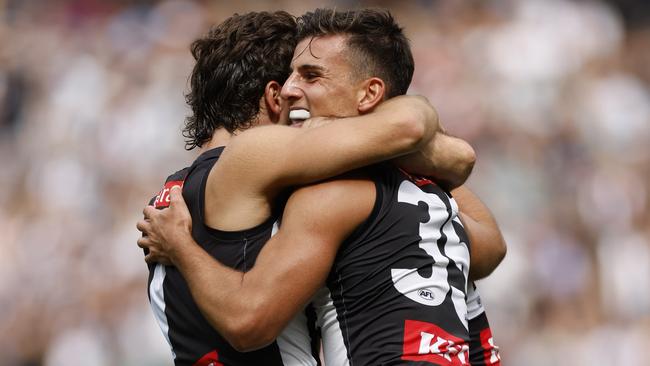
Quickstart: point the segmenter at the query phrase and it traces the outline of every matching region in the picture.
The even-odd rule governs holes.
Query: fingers
[[[182,223],[191,231],[192,221],[191,215],[182,194],[182,188],[179,186],[173,186],[170,191],[170,204],[169,208],[173,210],[176,217],[177,222]]]
[[[177,206],[179,205],[186,206],[182,195],[182,190],[180,186],[173,186],[170,190],[170,207],[173,206]]]
[[[165,265],[173,265],[173,263],[165,256],[161,255],[155,251],[154,251],[149,252],[145,257],[145,262],[149,264],[153,264],[158,263]]]
[[[153,264],[158,263],[157,256],[151,252],[145,256],[145,262],[148,264]]]
[[[143,214],[145,218],[145,219],[149,219],[156,211],[156,208],[153,206],[146,206],[143,210]]]
[[[137,243],[138,247],[145,249],[150,249],[152,244],[150,239],[148,236],[144,236],[139,238],[138,237]]]
[[[137,240],[137,246],[146,250],[145,262],[149,264],[160,263],[166,265],[173,265],[169,257],[168,257],[156,247],[155,243],[148,237],[142,237]]]
[[[150,222],[146,220],[141,220],[137,222],[136,227],[139,231],[146,235],[150,232],[151,226]]]
[[[145,262],[148,264],[152,264],[156,263],[155,259],[152,255],[151,253],[150,253],[145,256]]]
[[[143,209],[144,218],[137,222],[136,228],[145,235],[137,240],[138,247],[145,249],[145,261],[150,264],[155,263],[159,263],[167,265],[172,265],[171,259],[165,253],[166,238],[164,229],[168,227],[180,224],[191,232],[191,216],[182,195],[182,190],[180,186],[173,186],[169,192],[169,208],[160,210],[152,206],[148,206]]]

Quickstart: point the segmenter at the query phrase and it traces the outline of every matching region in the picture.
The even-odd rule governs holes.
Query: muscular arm
[[[178,268],[187,282],[195,301],[210,324],[238,350],[245,351],[259,348],[273,341],[294,315],[301,310],[318,288],[323,285],[340,244],[371,212],[375,198],[373,182],[349,178],[301,188],[292,194],[285,208],[282,227],[263,248],[252,270],[246,273],[241,273],[221,264],[196,244],[189,233],[188,226],[191,222],[179,189],[172,189],[170,208],[164,210],[144,209],[147,220],[138,222],[138,228],[149,235],[138,240],[139,246],[148,247],[152,240],[162,244],[165,240],[176,241],[172,249],[167,251],[173,264]],[[163,240],[157,240],[157,234],[161,234]]]
[[[438,131],[432,139],[417,151],[395,159],[395,163],[404,170],[414,174],[431,177],[441,186],[447,190],[451,190],[460,186],[467,180],[473,168],[475,161],[475,153],[472,147],[464,140],[454,137],[448,135],[442,131]]]
[[[415,151],[432,139],[438,128],[437,114],[433,108],[423,97],[403,96],[388,101],[379,106],[375,112],[361,116],[342,118],[316,128],[295,128],[273,125],[250,129],[233,138],[223,153],[221,164],[225,173],[237,176],[256,170],[259,190],[276,192],[288,186],[307,184],[334,176],[354,169]],[[262,166],[265,171],[258,171]]]
[[[438,162],[434,167],[443,176],[456,174],[462,171],[458,179],[464,181],[474,162],[473,151],[463,142],[459,143],[437,133],[439,128],[437,114],[425,98],[412,96],[400,96],[382,103],[374,112],[361,116],[339,119],[313,129],[300,129],[283,126],[266,126],[250,129],[232,138],[209,177],[206,193],[209,203],[220,205],[216,212],[229,211],[228,218],[220,218],[231,223],[220,228],[227,230],[235,230],[259,224],[270,214],[269,205],[281,190],[290,186],[305,184],[328,178],[356,168],[424,149],[431,152],[426,154],[451,163],[445,164]],[[208,221],[210,221],[210,206],[206,206]]]
[[[469,237],[471,243],[470,250],[471,262],[469,276],[470,280],[477,280],[488,276],[499,264],[505,256],[507,250],[505,241],[495,219],[489,210],[480,200],[475,194],[465,187],[462,186],[452,191],[452,194],[458,204],[460,213],[460,217]]]

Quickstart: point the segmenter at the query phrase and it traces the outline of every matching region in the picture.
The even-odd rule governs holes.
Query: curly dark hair
[[[386,10],[370,9],[343,11],[321,8],[312,12],[308,12],[298,18],[298,40],[327,35],[347,35],[347,45],[352,54],[353,65],[360,75],[380,77],[387,85],[387,98],[405,94],[411,82],[414,70],[414,63],[408,39],[404,35],[403,30],[395,21],[390,12]]]
[[[284,11],[270,12],[252,12],[241,15],[236,14],[214,27],[203,37],[193,42],[190,49],[196,61],[190,79],[190,91],[185,95],[186,101],[192,110],[192,115],[186,118],[183,135],[186,139],[186,149],[190,150],[209,141],[216,129],[223,128],[232,133],[236,130],[248,128],[256,121],[259,110],[260,101],[267,83],[274,80],[284,84],[290,73],[290,64],[296,43],[297,30],[295,17]]]

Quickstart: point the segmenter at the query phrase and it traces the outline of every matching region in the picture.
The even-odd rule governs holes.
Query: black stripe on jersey
[[[366,220],[354,230],[352,234],[342,243],[338,251],[334,266],[328,277],[327,286],[330,292],[333,304],[337,314],[337,320],[341,329],[342,339],[346,349],[346,356],[351,365],[353,365],[353,361],[351,353],[350,336],[350,329],[346,322],[347,310],[343,294],[344,293],[343,284],[336,270],[336,261],[341,257],[344,252],[344,248],[350,245],[356,241],[360,241],[371,231],[373,226],[379,219],[384,198],[384,193],[382,188],[382,184],[378,179],[373,179],[375,191],[375,202],[372,211]],[[379,171],[386,166],[383,164],[363,169],[372,175],[382,174]],[[338,283],[338,286],[331,287],[331,283]]]
[[[470,366],[484,366],[495,365],[495,363],[489,363],[492,347],[483,340],[485,332],[490,330],[490,328],[485,311],[475,318],[469,320],[469,330],[470,340],[469,344],[470,348],[469,353]]]
[[[375,193],[375,201],[371,212],[367,219],[354,229],[354,230],[348,237],[342,245],[343,246],[352,241],[353,238],[361,238],[365,234],[371,229],[371,225],[376,221],[380,213],[381,206],[384,196],[379,182],[374,181]],[[340,248],[338,252],[341,252]]]

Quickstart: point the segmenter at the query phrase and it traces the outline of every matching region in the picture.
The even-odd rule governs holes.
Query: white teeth
[[[296,121],[301,120],[305,120],[310,118],[310,113],[308,110],[304,109],[298,109],[294,110],[291,110],[289,114],[289,118],[292,120]]]

